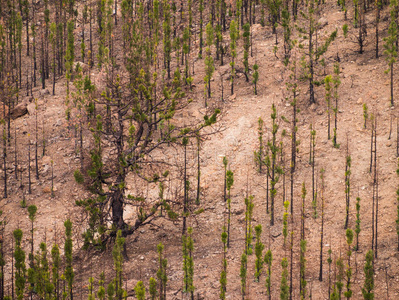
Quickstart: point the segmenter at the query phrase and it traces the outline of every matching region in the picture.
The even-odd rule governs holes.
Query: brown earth
[[[328,275],[327,252],[331,247],[334,261],[340,254],[346,258],[345,223],[345,159],[347,143],[352,158],[350,228],[355,228],[355,197],[361,197],[361,217],[360,250],[353,252],[353,299],[362,299],[361,290],[364,280],[364,257],[371,244],[372,177],[368,171],[370,158],[370,124],[363,130],[363,102],[378,118],[377,137],[379,190],[378,258],[375,264],[375,287],[376,299],[399,299],[399,269],[396,227],[396,192],[397,185],[396,128],[389,139],[391,117],[395,128],[397,108],[389,108],[389,77],[383,73],[387,65],[383,55],[376,60],[374,51],[373,12],[366,17],[369,25],[368,45],[364,54],[357,54],[351,24],[349,37],[345,40],[341,30],[326,55],[326,74],[332,74],[337,50],[341,59],[341,78],[338,127],[338,142],[342,146],[336,150],[327,138],[327,118],[323,87],[316,88],[317,105],[308,106],[309,96],[306,83],[300,84],[298,134],[300,141],[297,170],[295,174],[294,223],[289,226],[294,232],[294,299],[299,299],[299,237],[301,186],[304,181],[308,192],[306,199],[307,270],[308,289],[314,299],[328,299]],[[279,116],[291,117],[291,110],[285,84],[289,73],[273,54],[274,40],[269,28],[255,25],[253,29],[253,55],[250,59],[250,66],[256,61],[259,65],[260,77],[258,96],[253,95],[253,85],[245,82],[245,77],[238,75],[234,97],[229,97],[228,65],[217,67],[213,77],[211,107],[222,108],[222,115],[218,123],[219,130],[205,141],[201,152],[202,178],[201,206],[205,209],[204,213],[189,218],[189,224],[194,230],[195,249],[194,253],[195,273],[194,283],[199,299],[218,299],[222,254],[221,234],[226,208],[223,199],[223,156],[227,157],[235,179],[232,191],[232,218],[231,247],[228,252],[227,294],[229,299],[240,299],[240,258],[243,251],[245,226],[244,199],[249,194],[254,195],[255,210],[252,225],[263,224],[262,242],[273,251],[272,282],[272,299],[278,299],[281,274],[281,260],[290,250],[283,247],[282,225],[283,207],[283,188],[280,181],[277,188],[276,213],[276,225],[270,228],[266,205],[265,175],[257,173],[253,153],[258,148],[257,121],[261,116],[265,123],[265,141],[270,137],[272,103],[276,105]],[[79,167],[79,158],[75,153],[75,140],[65,121],[65,78],[57,80],[56,96],[46,95],[39,97],[40,89],[34,89],[34,96],[38,98],[39,154],[42,154],[42,138],[46,139],[46,154],[39,159],[39,179],[32,180],[32,195],[27,195],[27,146],[31,140],[31,158],[34,152],[35,109],[28,106],[29,114],[12,121],[12,132],[16,129],[17,139],[18,170],[23,170],[27,203],[38,205],[38,216],[36,222],[36,250],[41,240],[63,244],[63,221],[70,216],[77,225],[85,221],[80,209],[74,205],[74,201],[90,195],[73,180],[73,171]],[[181,223],[160,219],[126,239],[129,260],[124,263],[125,284],[130,296],[137,281],[142,280],[147,284],[150,277],[155,276],[158,265],[156,247],[160,241],[165,245],[165,255],[168,260],[168,299],[185,299],[181,292],[183,276],[181,250]],[[309,127],[311,123],[317,132],[316,151],[316,170],[325,169],[325,236],[323,245],[324,281],[318,282],[321,218],[311,218],[311,168],[308,162],[309,150]],[[88,276],[94,276],[97,281],[100,270],[112,271],[112,255],[109,249],[103,253],[82,251],[81,226],[74,226],[76,291],[79,296],[87,294]],[[20,226],[28,236],[29,222],[27,210],[21,208],[22,192],[13,172],[14,151],[10,148],[8,168],[10,196],[0,202],[7,223],[5,239],[8,252],[5,260],[10,261],[11,231]],[[190,104],[188,114],[179,117],[200,119],[207,111],[204,107],[203,91],[204,61],[196,59],[196,50],[192,57],[195,61],[194,91],[190,96],[194,101]],[[328,24],[319,31],[321,41],[344,23],[344,15],[331,0],[324,8],[319,16],[328,19]],[[261,299],[266,297],[264,271],[259,283],[254,281],[254,254],[248,261],[248,299]],[[143,194],[156,195],[158,187],[136,184],[133,175],[128,183],[128,189]],[[190,181],[195,182],[196,153],[194,144],[189,151],[191,166]],[[51,198],[49,191],[51,184],[51,159],[54,163],[55,198]],[[168,151],[169,158],[182,163],[181,152]],[[223,75],[225,102],[221,101],[221,75]],[[135,215],[135,209],[126,211],[128,223]],[[280,128],[290,132],[290,125],[280,120]],[[10,286],[11,271],[8,267],[4,279]],[[238,46],[239,67],[242,59],[241,40]],[[290,146],[290,137],[284,137],[286,151]],[[99,78],[98,71],[92,70],[93,79]],[[89,151],[90,143],[88,138],[85,142],[85,150]],[[286,193],[288,197],[289,178],[287,170]],[[32,159],[32,179],[36,165]],[[380,27],[387,28],[386,18]],[[23,246],[28,250],[28,239]],[[283,56],[281,48],[277,56]],[[353,13],[350,6],[348,16]],[[279,40],[283,32],[279,29]],[[320,214],[320,197],[318,209]]]

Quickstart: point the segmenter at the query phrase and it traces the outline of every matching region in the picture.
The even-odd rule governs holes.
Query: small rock
[[[234,95],[229,96],[229,98],[228,98],[230,101],[236,99],[236,93],[232,94]]]
[[[311,104],[310,108],[312,111],[316,111],[316,104],[314,103],[312,104]]]
[[[44,189],[43,187],[43,192],[46,193],[51,193],[51,188],[49,187],[45,187]]]
[[[234,214],[239,215],[243,214],[244,210],[245,209],[239,209],[235,211]]]
[[[58,119],[54,125],[57,126],[57,127],[62,125],[62,123],[61,119]]]
[[[363,99],[360,97],[357,101],[356,103],[359,104],[363,104]]]
[[[322,28],[328,25],[328,20],[326,18],[322,17],[323,18],[320,18],[318,22],[319,28]]]
[[[26,120],[24,119],[23,121],[23,125],[26,126],[28,125]]]
[[[39,91],[39,95],[42,97],[43,97],[50,94],[50,93],[48,89],[43,89]]]
[[[386,145],[387,147],[391,147],[392,146],[392,142],[390,140]]]

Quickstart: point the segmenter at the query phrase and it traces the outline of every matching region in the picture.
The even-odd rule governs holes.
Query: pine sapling
[[[368,108],[366,103],[364,103],[363,106],[363,113],[364,125],[364,129],[368,128],[367,127],[367,121],[369,118],[368,112]]]
[[[205,99],[208,98],[211,98],[211,79],[215,70],[213,58],[211,54],[211,47],[213,44],[214,39],[214,35],[213,26],[209,22],[206,27],[206,36],[207,46],[206,50],[205,67],[205,74],[206,74],[204,79],[205,83],[205,90],[207,91]],[[207,101],[205,100],[205,107],[207,107]]]
[[[157,284],[158,284],[155,278],[151,277],[149,281],[149,289],[150,299],[152,300],[156,300],[157,298],[158,293],[157,292]]]
[[[135,291],[136,298],[139,300],[144,300],[146,299],[145,294],[146,294],[146,290],[144,285],[142,281],[138,281],[134,289]]]
[[[221,238],[223,245],[223,254],[222,271],[220,275],[220,292],[219,297],[221,300],[225,300],[226,298],[227,277],[227,258],[226,260],[227,252],[227,234],[225,226],[223,226],[223,231],[221,237]]]
[[[246,288],[247,270],[247,256],[245,252],[244,252],[241,257],[240,277],[241,279],[241,288],[242,300],[245,300],[246,294]]]
[[[271,300],[271,279],[272,271],[271,266],[272,268],[272,262],[273,258],[271,250],[269,249],[266,253],[264,257],[265,264],[267,265],[266,278],[266,292],[268,296],[269,300]]]
[[[356,225],[355,229],[356,237],[356,244],[355,251],[359,251],[359,235],[361,231],[361,225],[360,227],[361,222],[360,215],[360,197],[357,197],[356,200]]]
[[[285,201],[284,204],[284,208],[285,210],[283,216],[283,230],[284,242],[283,247],[287,246],[286,245],[286,242],[288,234],[288,213],[289,201]]]
[[[325,83],[325,98],[327,105],[328,124],[328,139],[330,140],[331,137],[330,132],[331,124],[330,126],[331,120],[330,122],[331,116],[331,108],[332,110],[331,101],[331,97],[332,81],[332,77],[333,76],[329,75],[327,76],[326,76],[324,81]]]
[[[26,277],[25,254],[25,253],[22,249],[21,245],[23,233],[21,229],[16,229],[13,233],[14,238],[15,242],[15,249],[13,255],[14,255],[15,263],[15,283],[17,299],[20,300],[24,299],[24,294]]]
[[[330,248],[328,251],[328,255],[327,262],[329,266],[328,275],[328,292],[329,298],[330,300],[331,292],[331,270],[332,258],[331,253],[332,255],[331,245]]]
[[[259,67],[257,63],[256,62],[253,66],[254,71],[253,74],[253,81],[252,81],[254,85],[254,94],[257,95],[258,95],[258,91],[257,86],[259,79],[259,73],[258,71]]]
[[[259,225],[255,226],[255,233],[256,237],[255,252],[256,257],[255,264],[255,280],[259,283],[259,279],[262,272],[264,262],[263,258],[263,254],[264,246],[262,242],[261,241],[262,227],[259,223]]]
[[[281,264],[282,266],[282,275],[280,287],[280,299],[283,300],[287,300],[289,299],[289,295],[288,276],[288,262],[286,257],[284,257]]]
[[[229,249],[230,245],[230,235],[231,215],[231,187],[233,186],[234,182],[234,175],[232,171],[230,170],[228,170],[226,176],[227,176],[226,181],[226,186],[228,193],[227,197],[228,217],[227,237],[227,246]]]
[[[338,102],[339,98],[338,89],[341,83],[339,76],[340,72],[340,70],[339,63],[335,63],[334,66],[334,75],[332,79],[334,89],[334,93],[335,105],[333,109],[334,115],[334,119],[333,140],[333,144],[334,148],[339,148],[340,144],[337,143],[337,135],[338,115]]]
[[[194,297],[194,287],[193,283],[194,269],[194,265],[192,253],[194,248],[194,245],[192,237],[192,227],[188,227],[187,234],[182,236],[183,252],[183,269],[184,273],[183,280],[183,292],[186,293],[190,293],[192,300]]]
[[[366,262],[364,266],[365,279],[362,291],[363,298],[366,300],[373,300],[374,298],[374,255],[372,250],[369,250],[366,255]]]
[[[337,272],[335,285],[336,285],[338,291],[339,299],[341,299],[342,290],[344,285],[343,281],[344,279],[344,263],[342,257],[339,257],[336,262]]]
[[[354,235],[352,230],[349,227],[346,231],[346,241],[348,246],[347,257],[348,255],[348,260],[346,274],[346,289],[348,289],[344,292],[344,296],[349,300],[352,296],[353,291],[351,289],[352,270],[351,263],[351,255],[352,253],[351,246],[353,242]]]

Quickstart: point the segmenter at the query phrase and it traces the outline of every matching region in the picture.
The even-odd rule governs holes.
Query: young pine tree
[[[339,297],[340,300],[341,298],[342,291],[344,284],[343,282],[344,278],[344,263],[342,257],[339,257],[336,262],[337,272],[335,285],[336,285]]]
[[[122,237],[122,233],[119,229],[116,236],[116,240],[112,251],[112,254],[114,262],[114,268],[115,276],[114,281],[115,287],[114,285],[115,292],[117,299],[122,299],[124,293],[123,286],[123,276],[122,278],[123,270],[123,254],[122,254],[124,247],[125,241],[125,239],[126,238]]]
[[[134,289],[135,290],[136,298],[139,300],[145,300],[146,298],[145,293],[146,295],[146,290],[144,285],[142,281],[138,281]]]
[[[257,95],[258,95],[257,82],[258,84],[259,79],[259,75],[258,71],[259,67],[258,64],[255,63],[253,66],[254,71],[253,74],[253,81],[252,81],[254,85],[254,94]]]
[[[345,185],[346,205],[346,216],[344,228],[347,229],[348,227],[349,220],[350,200],[350,185],[351,165],[351,157],[349,154],[348,149],[347,151],[346,159],[345,176]]]
[[[219,297],[221,300],[225,300],[226,298],[227,278],[227,257],[226,259],[227,253],[227,234],[225,226],[223,226],[223,231],[221,237],[221,238],[223,245],[223,260],[222,265],[223,265],[221,274],[220,275],[220,292]]]
[[[249,197],[245,198],[246,211],[245,212],[245,219],[246,223],[245,228],[246,231],[245,236],[245,254],[247,255],[251,255],[252,253],[252,243],[251,245],[252,239],[252,220],[254,204],[253,202],[254,196],[250,195]]]
[[[230,26],[230,40],[231,38],[230,44],[230,48],[232,60],[230,63],[231,69],[231,75],[230,79],[231,83],[231,95],[235,94],[234,93],[234,88],[235,68],[235,58],[237,57],[236,48],[236,44],[239,36],[238,25],[234,20],[232,20]]]
[[[333,76],[329,75],[325,77],[325,98],[327,105],[328,124],[328,139],[330,140],[331,137],[330,132],[331,124],[330,126],[331,120],[330,122],[331,116],[331,108],[332,110],[331,101],[331,91],[332,87],[331,85],[332,81],[332,77]]]
[[[205,67],[205,73],[206,75],[204,79],[206,87],[207,95],[208,98],[211,98],[211,79],[215,69],[214,67],[214,63],[211,51],[211,47],[213,44],[214,39],[214,35],[213,26],[209,22],[206,27],[206,38],[207,46],[206,50]],[[205,107],[207,107],[207,101],[205,101]]]
[[[272,262],[273,258],[271,250],[269,249],[266,253],[264,257],[265,264],[267,265],[266,276],[266,290],[269,300],[271,300],[271,279],[272,271],[271,266],[272,268]]]
[[[259,164],[259,173],[262,173],[262,165],[264,164],[263,160],[264,152],[264,146],[263,139],[264,131],[263,126],[264,123],[262,118],[260,117],[259,116],[258,123],[258,133],[259,147],[257,152],[256,150],[254,154],[255,156],[255,161],[258,166]]]
[[[353,242],[353,238],[354,236],[353,232],[349,227],[346,231],[346,240],[348,247],[347,256],[348,254],[348,261],[346,273],[346,286],[347,290],[344,292],[344,296],[348,299],[350,299],[352,296],[353,292],[351,289],[352,270],[351,263],[351,257],[352,253],[351,246]]]
[[[24,294],[26,277],[25,254],[25,253],[22,249],[21,245],[23,233],[21,229],[16,229],[13,233],[14,238],[15,242],[14,259],[15,259],[15,283],[17,299],[20,300],[24,299]]]
[[[264,246],[262,242],[261,241],[262,227],[260,224],[256,226],[255,227],[256,242],[255,247],[255,254],[256,258],[255,263],[255,280],[259,283],[259,279],[262,272],[264,262],[263,258],[263,254]]]
[[[398,4],[397,0],[390,0],[390,17],[391,19],[388,30],[388,36],[384,39],[385,43],[384,45],[385,51],[384,49],[384,54],[386,54],[386,60],[388,64],[388,68],[385,72],[390,74],[390,103],[392,107],[394,105],[394,101],[393,84],[394,86],[393,77],[393,66],[396,61],[397,53],[397,38],[398,40],[397,31]]]
[[[162,243],[161,243],[157,245],[158,258],[159,268],[157,272],[157,276],[159,284],[159,300],[166,300],[166,285],[168,280],[166,272],[167,264],[167,259],[164,258],[164,247]]]
[[[193,255],[192,257],[194,247],[194,243],[192,237],[192,227],[188,227],[187,234],[182,236],[183,252],[183,269],[184,273],[183,280],[183,292],[185,293],[189,293],[191,294],[191,298],[194,299],[194,289],[195,289],[193,284],[194,268]]]
[[[230,170],[228,170],[226,174],[226,187],[228,192],[227,193],[227,199],[228,215],[227,234],[227,246],[229,249],[230,245],[230,235],[231,215],[231,187],[233,186],[234,182],[234,175],[232,171]]]
[[[65,279],[67,283],[67,290],[65,293],[65,297],[68,297],[72,300],[73,298],[73,287],[74,277],[75,275],[73,269],[73,258],[72,251],[73,247],[72,242],[72,222],[68,219],[64,222],[65,230],[65,237],[66,237],[64,249],[65,263],[65,269],[64,273]]]
[[[373,293],[374,287],[374,255],[372,250],[369,250],[366,255],[366,262],[364,266],[365,279],[362,291],[363,298],[366,300],[373,300],[374,298],[374,291]]]
[[[249,82],[249,64],[248,60],[249,56],[249,50],[251,45],[250,40],[250,27],[249,23],[246,23],[243,27],[244,31],[243,36],[244,44],[243,42],[244,51],[243,60],[244,70],[244,74],[246,78],[246,81]]]
[[[151,277],[149,281],[149,289],[150,299],[152,300],[156,300],[157,298],[158,293],[157,292],[157,282],[155,278]]]
[[[358,251],[359,249],[359,235],[361,231],[361,225],[360,227],[361,222],[360,215],[360,197],[357,197],[356,200],[356,225],[355,229],[356,237],[356,242],[355,251]]]
[[[287,300],[289,299],[289,295],[288,276],[288,262],[286,257],[284,257],[281,264],[282,266],[282,275],[280,287],[280,299],[283,300]]]
[[[246,290],[247,272],[247,256],[245,252],[245,250],[241,257],[240,277],[241,279],[241,288],[242,300],[245,300],[246,294]]]
[[[340,145],[337,142],[337,138],[338,108],[338,102],[339,98],[338,89],[341,83],[339,76],[340,72],[340,67],[338,62],[334,64],[334,75],[332,79],[332,80],[334,91],[333,97],[335,101],[335,105],[333,109],[334,115],[334,119],[333,140],[333,146],[338,149]]]

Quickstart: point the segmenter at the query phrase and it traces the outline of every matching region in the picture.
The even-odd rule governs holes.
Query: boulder
[[[27,106],[27,108],[29,115],[34,115],[36,110],[36,106],[35,103],[29,103]]]
[[[18,118],[23,116],[28,113],[27,104],[28,103],[24,102],[19,104],[12,109],[10,114],[12,119],[14,120]]]

